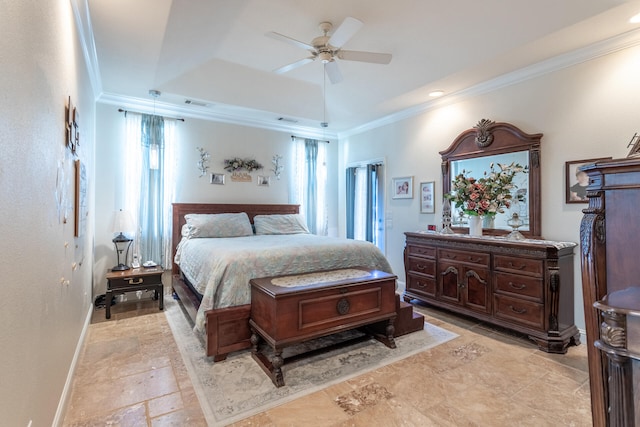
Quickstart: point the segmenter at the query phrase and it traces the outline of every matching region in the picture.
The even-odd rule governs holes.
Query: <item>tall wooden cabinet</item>
[[[406,288],[403,298],[407,301],[415,299],[526,334],[544,351],[555,353],[565,353],[569,344],[579,344],[579,332],[574,323],[574,300],[573,251],[576,243],[533,240],[512,241],[498,236],[471,237],[465,234],[442,234],[434,232],[407,232],[405,251]]]
[[[589,204],[584,213],[580,229],[581,243],[582,279],[589,366],[593,421],[596,427],[610,425],[609,374],[605,357],[594,345],[600,334],[600,328],[603,321],[601,314],[594,306],[596,302],[604,299],[605,295],[640,284],[640,264],[636,250],[640,236],[640,223],[637,219],[640,211],[640,159],[636,158],[601,161],[583,168],[589,176],[589,185],[587,191]]]

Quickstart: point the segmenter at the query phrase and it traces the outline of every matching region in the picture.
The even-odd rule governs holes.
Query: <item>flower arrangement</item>
[[[504,213],[504,208],[509,208],[513,197],[511,193],[513,189],[517,187],[513,183],[514,176],[519,172],[527,173],[527,168],[515,163],[508,165],[498,164],[499,170],[495,170],[493,162],[490,164],[490,172],[485,172],[483,177],[478,179],[467,176],[467,171],[463,170],[452,182],[452,193],[444,196],[453,202],[456,208],[461,208],[469,216],[494,216],[498,213]]]
[[[246,160],[235,157],[237,158],[225,159],[223,164],[225,164],[224,169],[230,172],[234,172],[242,170],[246,170],[249,172],[256,170],[262,169],[263,167],[260,163],[255,160],[251,159]]]

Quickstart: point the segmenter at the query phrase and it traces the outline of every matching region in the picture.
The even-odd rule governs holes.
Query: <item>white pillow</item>
[[[257,235],[293,234],[308,234],[309,232],[304,219],[300,214],[289,214],[275,215],[256,215],[254,218],[255,231]]]
[[[190,238],[212,238],[235,237],[249,236],[253,234],[253,230],[247,214],[244,212],[240,213],[204,214],[189,214],[185,215],[186,224],[182,231],[183,236]]]

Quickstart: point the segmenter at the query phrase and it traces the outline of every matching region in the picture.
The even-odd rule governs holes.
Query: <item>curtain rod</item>
[[[309,138],[301,137],[293,135],[291,135],[292,140],[295,139],[312,139],[314,138]],[[321,142],[330,143],[330,141],[328,140],[318,140],[316,141]]]
[[[186,120],[183,118],[179,118],[163,116],[161,117],[168,119],[173,119],[175,120],[184,122]],[[139,112],[137,112],[125,110],[121,108],[117,110],[119,111],[117,112],[122,112],[125,114],[125,118],[128,112],[137,113]],[[143,113],[138,113],[141,114]]]

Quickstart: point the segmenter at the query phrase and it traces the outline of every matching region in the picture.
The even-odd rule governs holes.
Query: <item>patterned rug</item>
[[[441,328],[425,323],[424,330],[396,338],[397,349],[391,349],[374,339],[369,339],[318,355],[302,358],[283,366],[285,386],[276,389],[270,379],[252,358],[249,350],[233,353],[223,362],[214,363],[212,358],[206,357],[203,345],[192,329],[192,325],[179,303],[167,298],[165,305],[165,312],[209,426],[223,426],[253,415],[391,363],[446,342],[459,336]],[[284,354],[285,358],[291,354],[332,343],[339,339],[353,338],[360,332],[354,331],[317,340],[287,349]]]

